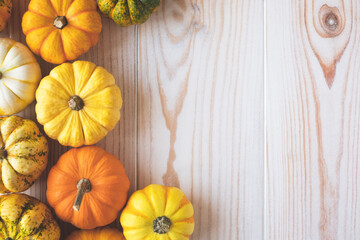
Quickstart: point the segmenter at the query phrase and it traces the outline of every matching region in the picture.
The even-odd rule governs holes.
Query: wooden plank
[[[142,188],[151,183],[156,183],[180,187],[194,204],[196,225],[193,239],[263,239],[263,70],[263,0],[246,1],[212,0],[206,1],[175,0],[164,1],[157,13],[153,15],[149,21],[139,27],[139,58],[138,113],[138,186]]]
[[[360,219],[359,176],[359,104],[360,100],[358,66],[360,58],[359,39],[360,27],[358,19],[360,4],[358,0],[335,0],[331,1],[321,0],[303,0],[299,1],[269,0],[267,6],[267,80],[267,118],[268,148],[267,185],[268,199],[266,207],[266,231],[267,239],[360,239],[360,230],[357,226]]]
[[[136,71],[135,67],[137,60],[137,40],[136,27],[121,28],[109,19],[102,18],[103,30],[99,38],[98,44],[79,59],[90,61],[105,68],[113,74],[119,87],[122,90],[123,104],[121,111],[122,116],[119,124],[101,141],[97,145],[102,147],[107,151],[115,155],[123,163],[129,177],[131,184],[131,193],[135,188],[135,183],[136,175],[135,171],[136,155]],[[46,170],[41,177],[26,193],[46,202],[46,183],[47,175],[50,169],[57,161],[61,154],[70,149],[69,147],[63,147],[56,141],[49,139],[50,150],[49,153],[49,163]],[[25,37],[21,29],[21,23],[22,17],[28,6],[29,0],[13,0],[14,9],[8,29],[8,36],[16,41],[20,41],[26,45]],[[35,102],[18,115],[35,120],[36,120],[35,110],[34,112]],[[43,76],[48,75],[51,70],[55,65],[47,63],[40,58],[38,58],[42,71]],[[62,230],[62,237],[66,236],[75,228],[70,224],[58,221]],[[120,226],[118,218],[113,225]],[[6,31],[2,37],[7,34]]]

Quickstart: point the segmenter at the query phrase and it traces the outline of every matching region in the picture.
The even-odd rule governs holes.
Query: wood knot
[[[338,8],[334,7],[329,7],[329,6],[325,4],[320,8],[319,13],[319,20],[321,25],[321,29],[317,29],[317,32],[323,37],[327,38],[331,38],[335,37],[339,35],[343,32],[344,28],[344,21],[342,16]]]
[[[335,14],[331,13],[329,13],[326,17],[325,15],[325,19],[324,21],[327,28],[328,29],[331,31],[336,31],[338,27],[338,21],[339,23],[337,16]]]

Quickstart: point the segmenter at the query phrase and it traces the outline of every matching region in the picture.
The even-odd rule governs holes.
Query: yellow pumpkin
[[[72,232],[66,239],[67,240],[126,240],[122,233],[118,230],[113,228],[98,228],[100,229],[90,230],[81,230]]]
[[[48,148],[48,144],[46,139],[39,130],[36,124],[32,121],[27,119],[23,119],[17,116],[12,116],[10,117],[0,118],[0,172],[1,176],[0,183],[0,193],[13,192],[19,192],[27,190],[41,174],[46,167],[47,163]]]
[[[60,240],[60,229],[47,206],[35,198],[22,194],[12,194],[10,195],[6,195],[0,196],[0,239],[13,240]]]
[[[35,98],[35,92],[41,77],[41,72],[39,64],[32,53],[27,47],[20,43],[7,38],[0,38],[0,62],[2,63],[0,66],[0,115],[11,115],[19,112],[26,108]]]
[[[102,67],[97,67],[94,63],[83,61],[77,61],[72,64],[65,63],[53,69],[50,73],[50,75],[43,78],[36,92],[36,110],[37,118],[40,124],[44,125],[44,130],[49,137],[56,139],[63,145],[77,147],[84,145],[91,145],[96,143],[115,127],[120,118],[120,109],[122,105],[122,101],[120,89],[115,83],[114,77]]]
[[[159,185],[150,185],[145,188],[134,193],[130,198],[120,217],[120,221],[123,228],[126,239],[131,240],[142,240],[146,239],[157,240],[187,240],[194,231],[194,212],[193,207],[184,194],[180,189],[173,187],[167,187]]]
[[[28,11],[23,15],[22,26],[23,31],[26,36],[26,41],[31,50],[42,57],[45,61],[56,64],[60,64],[67,61],[76,59],[81,55],[86,52],[97,43],[102,27],[100,14],[97,11],[97,6],[95,0],[31,0],[29,4]]]
[[[12,7],[12,0],[0,0],[0,31],[2,31],[4,30],[11,15]]]

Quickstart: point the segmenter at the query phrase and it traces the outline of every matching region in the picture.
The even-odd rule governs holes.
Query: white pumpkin
[[[0,111],[0,115],[11,115],[19,112],[26,108],[35,98],[35,92],[41,78],[41,69],[35,57],[25,45],[7,38],[0,38]]]

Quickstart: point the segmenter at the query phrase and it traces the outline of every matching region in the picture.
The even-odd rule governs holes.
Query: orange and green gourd
[[[60,240],[60,229],[56,221],[52,216],[51,212],[45,204],[34,198],[23,194],[12,194],[0,196],[0,239],[5,240]]]
[[[161,0],[97,0],[99,8],[102,13],[108,17],[112,18],[117,24],[123,27],[129,26],[133,24],[141,24],[147,21],[150,16],[157,10],[160,5]]]
[[[32,121],[27,119],[23,119],[17,116],[0,118],[0,172],[1,176],[0,181],[0,193],[15,192],[21,192],[27,190],[41,174],[46,167],[48,161],[47,157],[48,153],[48,144],[46,139],[39,130],[36,124]]]

